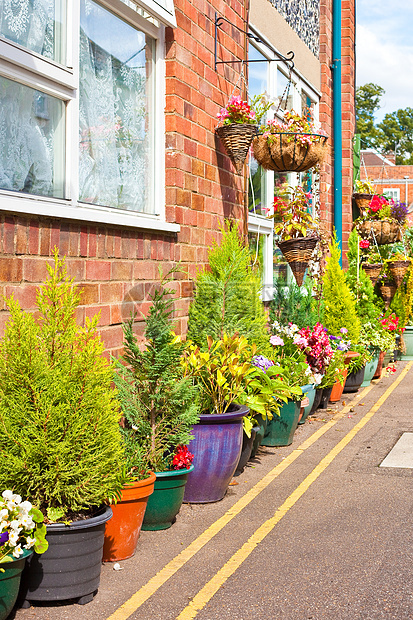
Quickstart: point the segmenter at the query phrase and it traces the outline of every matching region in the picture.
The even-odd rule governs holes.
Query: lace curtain
[[[153,114],[148,114],[152,99],[152,57],[154,42],[142,33],[129,26],[118,18],[90,0],[81,0],[80,62],[80,98],[79,102],[80,122],[80,151],[79,172],[80,200],[90,203],[144,212],[152,211],[151,183],[152,131]]]
[[[56,60],[60,62],[62,58],[56,58],[55,47],[55,25],[56,11],[55,0],[0,0],[0,33],[6,38],[46,57]],[[60,8],[60,0],[56,0],[59,6]]]

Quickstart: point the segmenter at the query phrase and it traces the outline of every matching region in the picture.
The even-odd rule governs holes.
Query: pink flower
[[[366,239],[362,239],[360,242],[360,248],[365,249],[369,248],[370,244],[369,240]]]
[[[284,345],[284,341],[278,336],[274,335],[270,337],[270,343],[274,346],[280,345],[282,346]]]

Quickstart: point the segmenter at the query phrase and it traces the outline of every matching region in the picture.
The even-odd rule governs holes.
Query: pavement
[[[402,451],[407,460],[379,467],[404,433],[412,433],[413,362],[400,361],[395,374],[383,377],[355,394],[344,394],[341,402],[326,410],[319,410],[297,429],[292,445],[284,448],[260,448],[257,456],[232,483],[223,501],[205,505],[183,505],[175,523],[170,529],[158,532],[141,532],[135,557],[119,563],[121,570],[115,570],[113,564],[103,564],[99,591],[89,605],[66,604],[34,606],[14,612],[16,620],[186,620],[194,618],[198,620],[413,620],[413,557],[412,498],[413,474],[410,436]]]

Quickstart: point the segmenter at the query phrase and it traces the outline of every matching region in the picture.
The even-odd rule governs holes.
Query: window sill
[[[73,204],[67,201],[30,196],[17,196],[11,193],[0,192],[0,210],[15,213],[58,218],[99,224],[123,226],[132,228],[150,230],[167,233],[179,233],[180,225],[162,220],[160,216],[130,212],[109,208],[94,206],[87,206],[83,204]]]

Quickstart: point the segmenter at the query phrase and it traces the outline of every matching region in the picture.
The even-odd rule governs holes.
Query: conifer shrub
[[[196,283],[194,299],[189,309],[188,338],[203,350],[207,347],[207,336],[219,341],[226,335],[231,336],[238,334],[247,338],[250,344],[256,344],[259,353],[270,354],[269,336],[267,328],[267,316],[260,295],[262,286],[259,272],[251,266],[249,250],[243,243],[238,226],[227,223],[222,230],[222,241],[220,245],[215,242],[209,253],[209,267],[198,274]]]
[[[288,325],[288,323],[296,324],[299,328],[312,327],[318,322],[319,318],[318,310],[313,295],[312,279],[307,277],[302,287],[300,287],[294,282],[287,283],[286,279],[282,278],[278,280],[274,290],[273,298],[269,304],[270,312],[270,319],[271,325],[275,320],[282,325]]]
[[[360,331],[360,321],[356,311],[354,297],[347,284],[345,275],[340,265],[340,249],[335,234],[329,247],[330,256],[326,260],[326,268],[323,281],[324,315],[323,320],[323,324],[331,335],[340,336],[340,330],[345,327],[348,330],[347,337],[355,346],[359,341]]]
[[[22,310],[17,300],[12,297],[6,301],[11,314],[0,347],[0,451],[0,489],[11,489],[37,506],[51,521],[72,518],[72,513],[91,509],[118,495],[126,479],[122,471],[123,453],[119,424],[119,409],[112,386],[113,368],[103,355],[104,347],[97,333],[97,315],[82,328],[76,324],[75,313],[80,297],[72,281],[67,277],[64,261],[59,259],[55,249],[54,267],[48,267],[49,277],[37,294],[38,316]]]
[[[133,317],[123,325],[125,341],[125,352],[123,358],[117,365],[118,370],[115,379],[125,423],[121,431],[126,451],[128,467],[132,470],[135,478],[143,477],[149,469],[158,472],[173,469],[173,461],[176,451],[190,442],[192,425],[199,421],[197,391],[190,377],[185,377],[181,361],[184,345],[172,332],[173,302],[172,296],[173,292],[164,286],[173,272],[169,272],[151,297],[152,305],[146,319],[145,337],[146,341],[145,349],[141,352],[133,329],[134,321]]]

